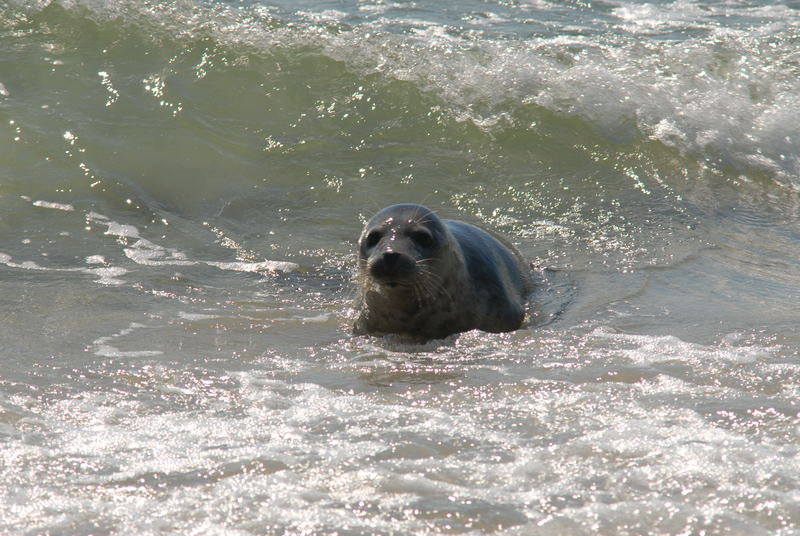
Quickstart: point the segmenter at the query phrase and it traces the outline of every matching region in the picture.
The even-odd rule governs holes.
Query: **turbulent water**
[[[796,2],[572,0],[263,1],[5,0],[0,15],[0,534],[209,534],[800,535],[800,6]],[[387,204],[422,202],[442,215],[483,225],[511,239],[530,263],[535,286],[526,327],[510,334],[471,332],[418,346],[402,339],[352,336],[356,239],[366,218]]]

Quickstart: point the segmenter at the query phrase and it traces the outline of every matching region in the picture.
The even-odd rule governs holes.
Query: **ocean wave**
[[[308,55],[331,59],[343,66],[335,76],[366,78],[372,76],[413,84],[422,94],[430,95],[450,118],[474,124],[490,133],[510,129],[535,131],[541,126],[527,122],[527,107],[542,107],[563,118],[577,117],[612,143],[628,143],[643,139],[659,142],[710,167],[737,175],[767,176],[787,187],[800,189],[800,111],[794,104],[800,89],[796,51],[800,35],[800,17],[795,10],[778,6],[702,9],[693,1],[660,5],[617,3],[597,17],[609,30],[600,34],[596,28],[562,29],[562,33],[511,35],[493,30],[491,17],[443,21],[420,10],[393,8],[352,12],[297,10],[252,3],[237,7],[221,2],[166,2],[142,4],[125,0],[64,0],[52,3],[22,2],[34,18],[78,17],[70,23],[77,26],[87,19],[97,24],[138,28],[143,38],[177,50],[186,45],[212,39],[217,46],[263,58],[276,56],[300,78],[320,65],[301,60]],[[192,67],[197,78],[216,67],[206,53]],[[557,6],[541,6],[529,16],[551,17]],[[418,115],[431,114],[429,105],[416,111]]]

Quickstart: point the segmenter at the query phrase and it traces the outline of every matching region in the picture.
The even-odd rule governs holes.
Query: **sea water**
[[[800,6],[797,2],[572,0],[262,1],[5,0],[0,15],[0,534],[63,535],[223,534],[800,535]],[[529,263],[536,286],[525,328],[506,334],[467,333],[420,345],[396,338],[352,337],[355,244],[362,225],[378,209],[396,202],[422,202],[444,216],[483,225],[513,241]]]

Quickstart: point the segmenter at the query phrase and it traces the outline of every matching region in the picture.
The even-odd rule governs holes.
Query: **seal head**
[[[354,326],[355,334],[405,334],[427,339],[444,337],[450,334],[475,329],[497,332],[513,330],[519,328],[525,316],[524,301],[530,289],[521,258],[512,246],[476,227],[462,222],[443,220],[426,207],[413,204],[401,204],[384,208],[368,221],[360,237],[358,249],[359,265],[359,314]]]

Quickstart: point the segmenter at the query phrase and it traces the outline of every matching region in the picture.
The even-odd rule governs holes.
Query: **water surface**
[[[800,333],[796,324],[800,290],[800,111],[800,14],[796,2],[509,2],[235,1],[13,0],[0,7],[0,493],[0,532],[11,534],[693,534],[800,535]],[[531,265],[536,286],[527,327],[510,334],[468,333],[418,346],[395,338],[351,337],[356,239],[365,220],[381,207],[400,201],[424,203],[442,215],[490,227],[515,243]]]

